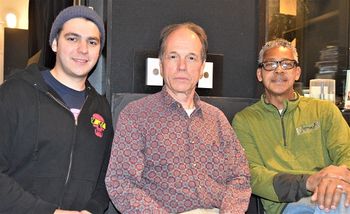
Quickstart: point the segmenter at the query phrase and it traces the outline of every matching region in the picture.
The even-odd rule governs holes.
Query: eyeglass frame
[[[275,60],[274,62],[274,60],[262,62],[257,65],[259,66],[257,67],[262,68],[267,71],[274,71],[279,67],[281,67],[283,71],[284,70],[290,70],[299,66],[299,64],[296,60],[288,59],[284,59],[280,60]],[[265,63],[267,63],[268,62],[272,63],[277,63],[277,67],[276,68],[271,70],[267,70],[265,67]],[[293,62],[293,67],[289,68],[285,68],[280,64],[284,61],[289,61]]]

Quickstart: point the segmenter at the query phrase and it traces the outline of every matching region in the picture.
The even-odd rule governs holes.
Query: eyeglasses
[[[262,68],[267,71],[273,71],[277,69],[279,65],[280,65],[283,70],[289,70],[295,68],[297,65],[298,67],[298,62],[295,60],[283,59],[285,60],[275,61],[268,61],[260,63],[259,62],[259,67]]]

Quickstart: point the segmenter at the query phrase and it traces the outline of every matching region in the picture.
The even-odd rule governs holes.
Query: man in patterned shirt
[[[106,183],[110,198],[118,210],[124,213],[235,213],[244,213],[247,209],[251,192],[249,171],[245,154],[232,128],[223,113],[218,109],[200,100],[195,91],[196,85],[203,74],[207,49],[207,37],[204,30],[198,25],[191,23],[183,23],[168,26],[161,32],[159,53],[161,72],[165,84],[162,91],[131,103],[120,113],[116,127],[116,133],[113,143],[110,161],[106,177]]]

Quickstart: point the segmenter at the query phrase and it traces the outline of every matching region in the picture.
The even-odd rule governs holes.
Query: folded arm
[[[314,192],[312,199],[318,203],[321,208],[329,209],[338,205],[341,194],[347,193],[347,197],[346,204],[350,204],[349,196],[350,192],[349,183],[350,185],[350,173],[349,169],[350,165],[350,130],[348,125],[338,108],[332,104],[330,102],[323,112],[324,117],[323,121],[326,140],[326,146],[333,164],[312,175],[308,181],[308,188]]]

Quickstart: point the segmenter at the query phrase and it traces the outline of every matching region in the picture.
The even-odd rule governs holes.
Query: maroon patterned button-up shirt
[[[231,126],[224,115],[219,109],[204,102],[196,95],[195,100],[196,109],[189,117],[181,105],[170,96],[164,88],[161,92],[154,94],[133,102],[123,109],[119,116],[112,148],[110,161],[106,177],[106,186],[111,199],[121,213],[178,213],[199,208],[219,208],[221,213],[244,213],[247,208],[251,191],[249,183],[250,177],[247,160],[242,148]]]

